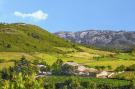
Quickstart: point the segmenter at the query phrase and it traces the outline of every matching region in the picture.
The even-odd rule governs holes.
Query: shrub
[[[121,71],[125,71],[126,69],[127,68],[123,65],[119,66],[115,69],[115,71],[120,72]]]
[[[6,47],[7,48],[11,48],[12,47],[11,44],[7,44]]]
[[[61,72],[62,70],[62,74],[67,75],[73,75],[75,71],[75,68],[73,66],[66,64],[65,63],[62,67],[62,68]]]
[[[61,59],[57,59],[57,61],[53,63],[52,68],[51,66],[52,72],[52,74],[56,75],[60,75],[61,74],[61,70],[63,62]]]
[[[128,69],[125,70],[130,71],[135,71],[135,64],[132,65],[126,68]]]

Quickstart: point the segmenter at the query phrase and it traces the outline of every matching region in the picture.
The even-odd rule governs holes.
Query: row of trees
[[[35,78],[35,75],[34,74],[27,76],[24,77],[22,74],[22,73],[17,74],[19,75],[14,75],[14,79],[12,80],[1,80],[0,84],[0,88],[3,89],[134,89],[133,85],[135,84],[125,81],[127,83],[122,82],[117,84],[113,83],[112,84],[113,80],[106,82],[104,81],[108,81],[106,80],[99,82],[99,80],[97,80],[91,81],[90,79],[86,81],[85,79],[81,79],[81,78],[73,76],[71,77],[62,77],[60,78],[59,76],[43,78]],[[114,82],[117,82],[115,79]]]
[[[46,78],[45,83],[45,89],[130,89],[130,88],[132,89],[132,85],[134,85],[128,81],[119,80],[103,79],[96,79],[82,78],[73,76],[71,77],[66,77],[68,76],[64,77],[66,76],[61,77],[53,76],[54,77]]]

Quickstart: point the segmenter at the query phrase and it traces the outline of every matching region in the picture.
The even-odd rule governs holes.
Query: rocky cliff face
[[[88,31],[74,32],[60,32],[54,33],[57,35],[62,38],[73,41],[79,43],[86,44],[92,46],[103,48],[114,49],[127,50],[131,49],[135,47],[135,32],[118,31],[110,31],[104,30],[106,31],[96,30],[86,30]]]

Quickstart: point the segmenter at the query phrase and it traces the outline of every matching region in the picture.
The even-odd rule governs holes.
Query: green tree
[[[7,44],[6,47],[7,48],[11,48],[12,47],[11,44]]]
[[[98,70],[103,70],[107,67],[103,66],[96,66],[94,67]]]
[[[101,69],[100,66],[95,66],[96,69],[99,70]]]
[[[103,70],[107,67],[104,66],[100,66],[101,70]]]
[[[108,70],[112,70],[112,67],[111,66],[107,66]]]
[[[70,89],[80,89],[81,88],[79,79],[74,77],[71,77],[71,78],[65,81],[65,85],[67,85],[67,88]]]
[[[63,65],[61,71],[62,69],[62,74],[67,75],[73,75],[75,71],[75,68],[73,66],[66,64]]]
[[[132,80],[132,85],[131,83],[132,89],[135,89],[135,80]]]
[[[34,73],[38,71],[38,68],[36,66],[32,65],[30,61],[28,61],[24,56],[20,59],[22,60],[16,61],[15,62],[14,71],[18,73],[20,73],[20,72],[24,75],[30,74]]]
[[[61,74],[61,70],[63,62],[61,59],[57,59],[57,61],[53,63],[52,68],[52,73],[56,75],[60,75]]]
[[[6,80],[9,79],[9,71],[7,69],[3,69],[1,72],[1,78]]]

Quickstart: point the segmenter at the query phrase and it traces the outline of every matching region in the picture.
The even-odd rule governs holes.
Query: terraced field
[[[97,50],[91,49],[84,47],[82,47],[80,46],[81,51],[78,51],[74,49],[62,48],[64,47],[58,48],[60,49],[65,53],[58,53],[36,52],[31,53],[15,52],[0,52],[0,61],[3,61],[4,59],[4,62],[1,62],[0,65],[0,69],[10,67],[8,66],[13,66],[13,64],[12,60],[18,60],[23,56],[24,56],[29,60],[31,61],[35,59],[42,60],[46,61],[48,64],[52,65],[52,62],[53,63],[59,58],[63,60],[64,61],[73,61],[83,65],[86,65],[91,67],[100,66],[111,66],[113,70],[114,69],[118,66],[123,65],[128,66],[134,64],[135,64],[135,59],[134,55],[132,55],[129,53],[115,53],[104,51]]]

